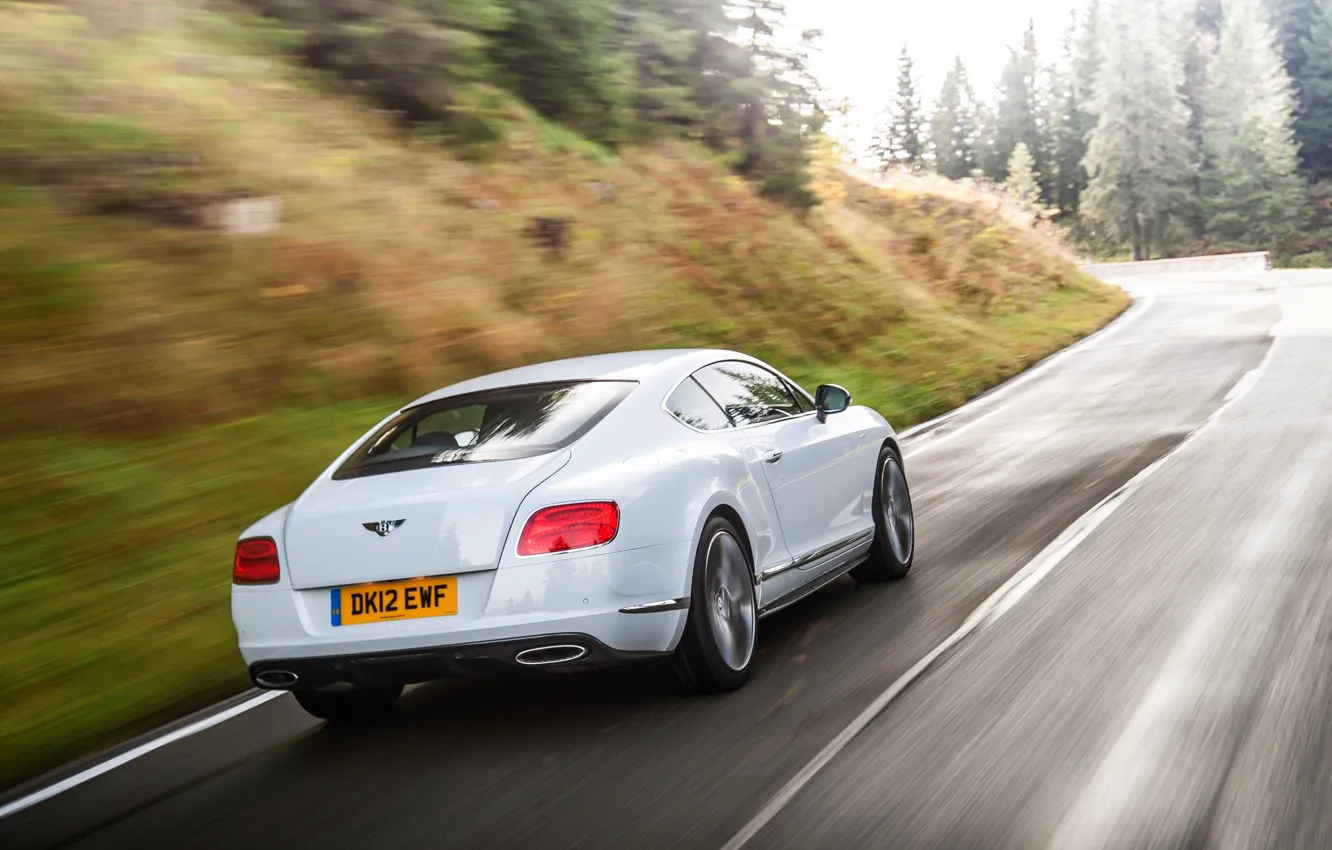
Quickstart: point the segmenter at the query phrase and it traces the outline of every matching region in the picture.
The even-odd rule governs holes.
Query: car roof
[[[749,355],[721,349],[663,349],[626,352],[579,357],[531,365],[485,375],[442,388],[413,401],[408,407],[443,398],[467,393],[513,386],[575,380],[630,380],[645,384],[670,383],[710,363],[726,359],[757,361]]]

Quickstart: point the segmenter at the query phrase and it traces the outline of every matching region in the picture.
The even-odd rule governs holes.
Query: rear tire
[[[372,685],[357,687],[351,690],[331,691],[298,690],[292,692],[297,701],[306,712],[317,718],[332,722],[362,722],[376,719],[385,715],[392,709],[404,689],[402,685]]]
[[[915,535],[914,517],[909,490],[900,454],[891,446],[886,444],[881,450],[876,471],[873,500],[873,509],[875,520],[875,538],[867,560],[852,570],[852,575],[857,581],[868,582],[896,581],[905,578],[913,564]]]
[[[738,532],[731,523],[721,517],[712,517],[705,527],[694,562],[689,611],[684,633],[670,661],[669,674],[672,684],[684,693],[730,692],[745,684],[751,667],[757,635],[757,608],[753,570]]]

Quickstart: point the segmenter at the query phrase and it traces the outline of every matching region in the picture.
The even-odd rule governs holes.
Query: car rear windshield
[[[592,428],[637,386],[629,381],[587,381],[537,384],[490,390],[431,401],[402,411],[365,440],[332,476],[342,479],[435,466],[533,457],[567,447]]]

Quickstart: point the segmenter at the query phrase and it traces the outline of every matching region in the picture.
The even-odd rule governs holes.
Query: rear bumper
[[[355,655],[269,660],[249,665],[250,677],[257,687],[273,690],[326,687],[340,683],[359,685],[380,684],[407,684],[451,677],[503,674],[521,670],[535,670],[588,668],[661,656],[662,652],[614,650],[590,635],[570,633],[545,635],[499,641]],[[551,646],[578,648],[585,653],[575,660],[551,664],[533,664],[520,661],[519,654]]]
[[[621,610],[689,596],[691,544],[681,543],[616,552],[559,555],[458,575],[458,610],[457,615],[348,626],[331,623],[329,589],[293,589],[284,583],[265,586],[232,586],[232,614],[241,655],[251,669],[263,662],[322,659],[359,659],[374,656],[445,655],[444,661],[429,659],[430,668],[449,667],[463,647],[495,646],[551,636],[578,635],[595,645],[620,656],[668,652],[677,645],[688,611],[663,609],[629,614]]]

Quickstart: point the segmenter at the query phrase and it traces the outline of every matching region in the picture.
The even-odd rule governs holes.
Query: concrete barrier
[[[1266,252],[1249,252],[1117,263],[1094,263],[1085,265],[1084,270],[1097,277],[1106,280],[1153,275],[1167,275],[1209,273],[1241,274],[1266,272],[1270,267],[1270,255]]]

